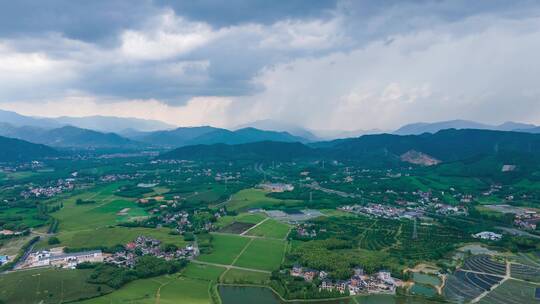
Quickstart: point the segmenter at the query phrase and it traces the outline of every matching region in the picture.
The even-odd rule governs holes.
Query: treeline
[[[113,288],[117,289],[133,280],[147,278],[168,274],[176,273],[186,266],[188,262],[185,260],[176,261],[178,260],[169,261],[151,256],[144,256],[137,258],[135,268],[123,268],[108,264],[90,264],[84,263],[79,265],[78,268],[92,268],[94,269],[88,280],[89,283],[98,284],[104,284]]]
[[[58,231],[59,221],[55,218],[53,218],[47,232],[49,234],[56,233]]]
[[[80,198],[78,199],[77,199],[75,203],[77,204],[75,205],[85,205],[94,204],[97,202],[93,200],[84,200]]]

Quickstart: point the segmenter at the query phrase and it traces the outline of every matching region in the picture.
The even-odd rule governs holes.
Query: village
[[[311,282],[317,279],[320,281],[319,288],[320,291],[337,291],[343,294],[355,295],[373,293],[378,293],[395,294],[396,288],[402,286],[403,282],[400,280],[392,277],[389,271],[382,270],[371,275],[365,274],[363,268],[357,267],[353,269],[353,275],[347,280],[332,280],[329,276],[327,272],[303,267],[299,265],[294,265],[290,272],[290,276],[303,278],[306,282]]]
[[[80,263],[106,263],[115,265],[121,267],[134,267],[139,256],[151,256],[165,260],[192,259],[198,256],[199,252],[197,246],[192,244],[187,244],[183,249],[171,244],[163,244],[159,240],[149,237],[140,235],[133,241],[128,243],[123,246],[123,250],[118,250],[112,253],[105,253],[101,250],[94,250],[78,252],[65,252],[64,247],[58,247],[30,252],[22,262],[15,269],[25,269],[41,267],[53,267],[71,269],[75,269]]]

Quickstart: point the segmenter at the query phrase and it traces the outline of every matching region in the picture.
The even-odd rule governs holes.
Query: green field
[[[60,303],[93,297],[100,295],[99,288],[102,293],[110,292],[111,288],[104,285],[89,284],[86,281],[92,270],[69,270],[48,269],[44,270],[35,270],[14,272],[0,276],[0,299],[6,303]]]
[[[29,241],[34,237],[30,235],[29,236],[23,237],[19,237],[8,240],[2,240],[0,243],[0,255],[3,255],[14,256],[18,254],[20,249]]]
[[[131,227],[113,226],[115,227],[106,227],[81,231],[65,232],[59,234],[60,244],[54,246],[65,246],[75,248],[92,248],[102,246],[107,247],[111,247],[119,244],[123,245],[134,240],[138,236],[142,235],[155,238],[164,243],[174,244],[180,247],[186,246],[186,243],[181,235],[175,235],[169,234],[169,228],[153,228]],[[51,247],[45,243],[47,242],[42,242],[37,245],[39,247]]]
[[[204,280],[217,282],[220,276],[225,270],[225,268],[221,267],[191,263],[182,271],[182,276],[187,277],[185,278]]]
[[[282,239],[286,238],[290,228],[289,225],[282,223],[272,219],[270,219],[256,227],[248,231],[247,235],[258,236],[270,238]]]
[[[269,197],[266,196],[267,192],[257,189],[246,189],[240,191],[233,195],[231,199],[227,204],[227,208],[230,210],[239,211],[246,210],[252,208],[268,208],[280,206],[291,206],[300,205],[302,201],[294,200],[281,200]]]
[[[233,265],[241,267],[270,271],[278,269],[281,264],[283,258],[286,241],[265,239],[254,239]]]
[[[130,283],[116,291],[104,296],[81,302],[85,304],[115,304],[126,303],[149,304],[160,303],[171,304],[175,303],[180,304],[210,304],[209,289],[210,281],[185,278],[177,275],[171,275],[169,276],[164,276],[148,279],[138,280]]]
[[[256,224],[265,219],[267,217],[263,214],[259,213],[241,213],[235,216],[224,216],[219,218],[217,222],[217,227],[221,228],[233,223],[234,222],[238,222]]]
[[[212,244],[213,248],[211,254],[206,254],[200,255],[198,259],[202,261],[226,265],[230,265],[234,260],[242,251],[249,241],[249,239],[243,237],[232,235],[212,234]]]
[[[51,215],[60,221],[59,229],[61,233],[68,231],[85,230],[98,228],[116,224],[128,220],[131,216],[136,217],[146,215],[145,211],[134,203],[125,199],[115,196],[114,192],[120,187],[121,183],[116,183],[91,190],[82,194],[71,197],[63,202],[64,207],[59,211]],[[91,200],[97,202],[94,204],[78,205],[74,202],[78,199],[87,200]],[[130,209],[127,216],[120,216],[116,214],[126,208]]]
[[[221,283],[232,284],[267,284],[270,278],[270,274],[258,272],[236,269],[230,269],[223,275]]]

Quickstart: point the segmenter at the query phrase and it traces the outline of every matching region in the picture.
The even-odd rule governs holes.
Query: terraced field
[[[491,290],[496,287],[502,282],[506,274],[506,264],[501,263],[493,260],[487,255],[477,255],[466,259],[462,268],[449,276],[444,289],[444,294],[448,299],[459,302],[468,301],[475,299],[484,293]]]
[[[536,282],[540,282],[540,268],[528,266],[527,265],[515,264],[511,264],[511,276],[518,279]]]
[[[505,282],[482,298],[478,303],[483,304],[507,304],[540,303],[540,299],[535,298],[535,292],[536,288],[540,287],[531,283],[514,280],[510,279]]]
[[[450,299],[458,302],[469,301],[479,296],[486,291],[488,291],[504,278],[486,274],[480,274],[458,270],[454,274],[449,276],[445,286],[444,293],[445,296]]]
[[[468,258],[461,269],[491,274],[503,276],[506,274],[506,265],[502,263],[494,261],[485,255],[479,255]]]

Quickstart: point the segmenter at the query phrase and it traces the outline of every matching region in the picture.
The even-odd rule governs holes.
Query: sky
[[[487,123],[501,123],[509,120],[540,124],[540,2],[532,0],[429,0],[407,1],[377,0],[279,0],[176,1],[158,0],[20,0],[16,1],[0,0],[0,109],[16,111],[22,114],[49,117],[103,115],[155,119],[179,126],[211,125],[222,127],[232,127],[257,120],[272,119],[319,130],[394,129],[406,123],[466,119]]]

